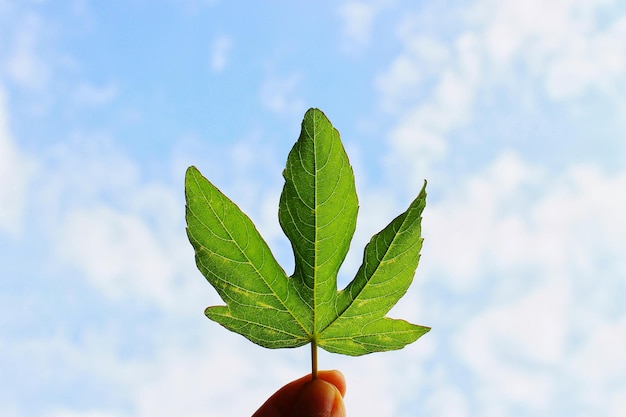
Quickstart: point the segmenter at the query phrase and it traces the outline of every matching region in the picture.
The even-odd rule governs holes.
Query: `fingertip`
[[[322,378],[307,382],[302,388],[294,404],[293,416],[297,417],[345,417],[345,407],[343,403],[343,395],[335,385]]]
[[[335,391],[335,396],[332,409],[330,416],[333,417],[345,417],[346,415],[345,407],[343,399],[344,393],[339,392],[338,388]]]
[[[336,387],[340,393],[342,397],[345,396],[346,390],[346,381],[344,375],[338,370],[327,370],[323,371],[318,371],[318,378],[330,383]]]

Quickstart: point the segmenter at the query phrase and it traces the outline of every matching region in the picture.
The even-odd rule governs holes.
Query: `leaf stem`
[[[317,362],[317,344],[315,339],[311,340],[311,354],[312,374],[312,380],[313,380],[317,379],[317,367],[318,369]]]

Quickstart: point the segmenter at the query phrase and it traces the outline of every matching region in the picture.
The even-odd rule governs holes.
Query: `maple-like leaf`
[[[355,229],[358,205],[353,172],[337,131],[319,109],[310,109],[304,116],[300,137],[289,154],[284,172],[285,183],[279,203],[279,221],[293,248],[295,259],[295,271],[289,278],[250,219],[229,199],[193,166],[187,170],[185,182],[187,234],[194,249],[198,268],[217,291],[226,305],[208,307],[204,313],[212,320],[262,346],[269,348],[293,348],[311,343],[328,351],[356,356],[378,351],[399,349],[416,340],[430,329],[386,316],[389,311],[407,291],[417,267],[422,244],[421,231],[421,215],[425,205],[425,186],[406,210],[372,238],[365,248],[362,264],[353,280],[343,290],[337,291],[337,277],[339,269],[346,256]]]

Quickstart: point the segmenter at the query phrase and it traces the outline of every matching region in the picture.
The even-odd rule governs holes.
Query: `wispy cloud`
[[[620,84],[626,70],[626,60],[623,55],[626,50],[626,17],[619,11],[619,6],[602,1],[586,1],[572,0],[553,2],[548,5],[535,0],[523,3],[512,1],[497,2],[485,1],[477,3],[470,14],[473,23],[477,25],[478,33],[485,47],[486,56],[496,67],[509,71],[513,70],[513,66],[521,64],[529,74],[542,78],[548,94],[552,99],[565,99],[577,97],[591,90],[598,90],[605,95]]]
[[[614,333],[604,348],[593,341],[608,321],[618,328],[624,325],[618,317],[624,314],[615,291],[625,270],[620,254],[626,247],[617,237],[626,233],[626,224],[618,214],[626,209],[626,199],[615,194],[626,185],[626,171],[613,176],[593,167],[577,166],[555,178],[510,154],[505,154],[482,173],[470,178],[444,200],[431,206],[425,216],[426,248],[423,273],[446,288],[445,292],[482,293],[480,305],[470,296],[456,315],[451,309],[447,312],[453,322],[456,316],[459,322],[451,328],[456,354],[475,379],[467,398],[478,399],[480,414],[507,413],[510,407],[523,407],[535,413],[549,411],[558,414],[562,398],[567,397],[581,408],[592,406],[587,399],[571,397],[571,392],[583,392],[591,388],[587,372],[594,374],[598,382],[607,389],[600,404],[607,404],[616,391],[607,388],[614,375],[603,363],[613,360],[610,346],[622,343],[621,333]],[[579,355],[587,355],[592,345],[597,350],[595,363],[581,372]],[[611,408],[602,406],[596,410],[599,414],[609,413]]]
[[[230,52],[233,47],[233,42],[232,38],[225,36],[219,36],[213,41],[211,46],[210,61],[211,69],[216,72],[220,72],[224,70],[228,64]]]
[[[447,158],[451,138],[475,119],[478,106],[494,94],[518,94],[520,84],[529,87],[521,93],[547,98],[553,105],[569,104],[563,100],[576,100],[592,92],[606,101],[621,100],[625,88],[622,82],[626,69],[623,57],[626,49],[623,14],[616,13],[607,19],[602,18],[611,7],[603,2],[582,2],[571,0],[553,3],[548,7],[533,3],[479,1],[470,6],[449,10],[449,19],[458,23],[454,28],[442,27],[440,33],[423,27],[420,13],[408,14],[399,26],[398,37],[402,49],[376,81],[381,95],[381,107],[391,112],[397,120],[387,137],[391,147],[389,160],[405,161],[403,165],[416,167],[411,176],[417,178],[434,175],[435,168]],[[523,102],[527,98],[520,95],[519,100]]]
[[[103,85],[94,85],[90,83],[82,82],[77,85],[74,95],[74,99],[79,106],[85,106],[96,107],[111,103],[114,100],[118,97],[119,93],[118,87],[114,83],[110,83]]]
[[[13,138],[9,129],[4,90],[0,89],[0,230],[15,235],[21,230],[24,218],[24,207],[27,196],[27,186],[35,168],[34,161],[29,158],[19,148]]]
[[[339,16],[343,19],[344,31],[347,41],[351,44],[355,44],[358,46],[365,46],[370,40],[372,28],[377,11],[376,6],[372,3],[361,1],[350,1],[340,5],[338,11]]]
[[[285,75],[278,75],[272,71],[266,77],[260,89],[260,96],[261,104],[267,109],[277,114],[292,115],[300,113],[301,109],[305,108],[305,102],[301,93],[302,75],[297,73],[293,73]]]
[[[6,72],[10,78],[21,86],[30,89],[39,90],[45,87],[51,76],[51,70],[50,62],[42,56],[43,52],[40,39],[43,35],[44,28],[38,16],[30,14],[22,15],[23,23],[14,35],[12,45],[10,46],[9,53],[4,64]]]

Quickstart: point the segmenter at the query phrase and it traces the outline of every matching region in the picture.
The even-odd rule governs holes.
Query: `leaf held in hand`
[[[344,290],[337,291],[337,277],[339,269],[346,256],[355,229],[358,205],[353,172],[337,131],[319,109],[310,109],[304,116],[300,137],[289,154],[284,172],[285,183],[279,203],[279,221],[293,248],[295,259],[295,271],[289,278],[250,219],[230,200],[193,166],[187,170],[185,182],[187,233],[194,250],[198,268],[216,290],[226,305],[208,307],[204,312],[210,319],[262,346],[270,348],[290,348],[312,343],[328,351],[356,356],[373,352],[399,349],[413,342],[430,329],[386,316],[389,311],[407,291],[417,267],[422,243],[421,232],[421,215],[425,205],[425,186],[406,210],[372,238],[365,248],[362,264],[353,279]]]

